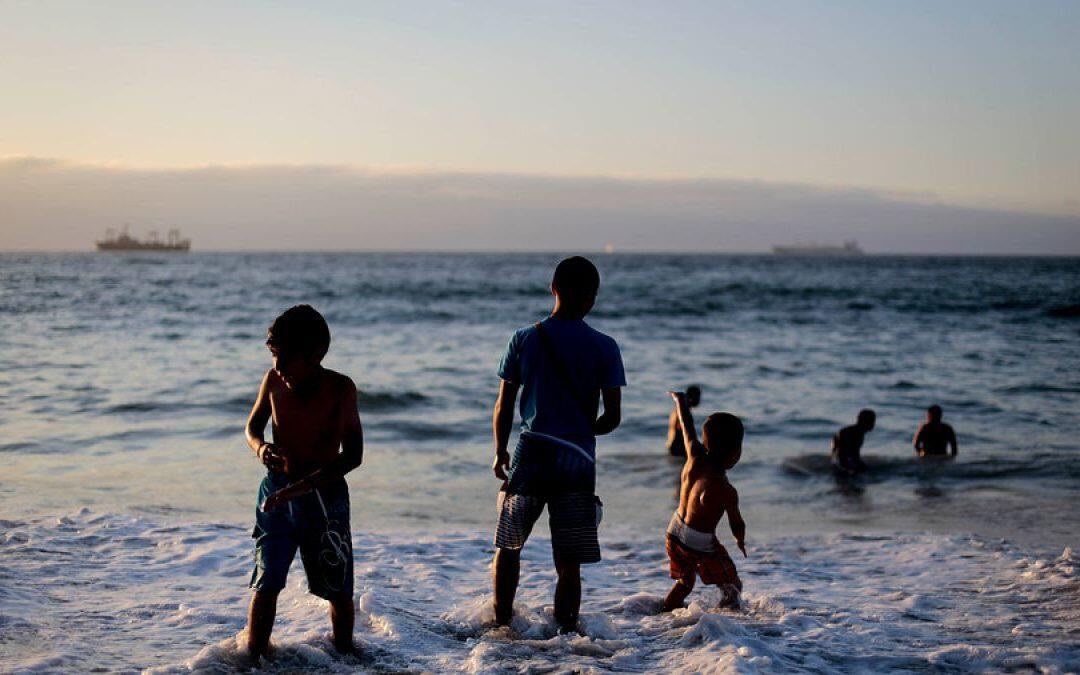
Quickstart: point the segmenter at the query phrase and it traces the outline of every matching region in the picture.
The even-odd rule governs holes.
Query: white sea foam
[[[332,649],[325,603],[307,594],[301,568],[295,565],[280,602],[272,655],[263,672],[454,671],[471,673],[640,670],[680,672],[839,671],[935,669],[985,670],[1026,669],[1050,673],[1080,670],[1080,560],[1068,548],[1058,556],[1037,556],[1004,542],[960,536],[902,534],[883,536],[819,535],[751,542],[750,559],[737,561],[747,589],[741,611],[718,610],[719,593],[699,586],[688,607],[666,615],[657,612],[670,583],[660,537],[605,531],[605,561],[584,571],[583,636],[558,636],[550,605],[553,581],[547,541],[539,537],[526,548],[516,614],[511,629],[494,627],[490,599],[490,538],[482,533],[411,536],[356,534],[357,641],[365,653],[360,659],[339,657]],[[0,670],[33,672],[147,668],[156,673],[227,672],[249,667],[241,646],[252,542],[241,524],[190,523],[177,525],[84,510],[58,518],[6,522],[0,546]]]

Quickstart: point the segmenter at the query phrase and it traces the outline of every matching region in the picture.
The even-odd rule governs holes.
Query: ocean
[[[350,475],[361,661],[334,656],[324,604],[308,595],[298,560],[279,604],[274,656],[264,671],[597,672],[618,671],[755,672],[1080,670],[1080,453],[1080,258],[916,257],[789,258],[764,255],[596,254],[603,285],[589,322],[620,342],[627,374],[622,426],[598,442],[598,492],[605,502],[601,564],[584,569],[583,637],[557,636],[550,608],[553,579],[547,535],[542,524],[526,548],[514,635],[490,629],[490,569],[497,483],[491,473],[490,422],[498,361],[512,331],[550,312],[548,284],[558,253],[346,253],[0,254],[0,672],[90,671],[228,672],[245,667],[235,636],[243,629],[252,559],[250,531],[261,468],[244,442],[242,427],[270,358],[264,344],[266,325],[291,304],[310,303],[326,316],[334,338],[324,365],[354,378],[365,432],[365,464]],[[713,593],[699,586],[686,610],[656,614],[669,585],[662,534],[675,503],[679,465],[666,456],[667,390],[691,384],[704,390],[697,416],[721,410],[738,414],[747,428],[742,461],[730,472],[748,525],[748,559],[736,559],[746,587],[741,611],[718,610]],[[871,469],[855,480],[837,481],[828,463],[829,437],[867,406],[879,419],[862,452]],[[916,462],[910,440],[928,405],[941,404],[960,441],[956,462]],[[736,551],[723,523],[720,540]]]

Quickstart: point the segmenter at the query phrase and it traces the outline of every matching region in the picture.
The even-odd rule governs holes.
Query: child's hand
[[[745,546],[745,542],[742,540],[737,541],[737,543],[739,549],[743,554],[745,559],[746,558],[748,557]]]
[[[672,397],[676,404],[680,403],[685,400],[686,396],[685,392],[679,391],[668,391],[667,393]]]
[[[271,443],[265,443],[259,448],[258,455],[259,459],[269,470],[279,472],[284,470],[285,466],[284,452],[277,446]]]
[[[264,512],[270,512],[283,505],[301,494],[298,487],[301,483],[295,483],[270,494],[260,508]]]
[[[492,467],[495,477],[503,481],[507,481],[507,472],[510,460],[508,452],[504,451],[502,452],[497,452]]]

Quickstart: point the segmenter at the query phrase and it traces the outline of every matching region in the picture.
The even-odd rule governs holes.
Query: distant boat
[[[865,254],[855,241],[847,241],[841,246],[815,244],[801,245],[773,246],[772,251],[775,255],[791,256],[859,256]]]
[[[160,240],[156,231],[150,231],[146,239],[142,240],[132,237],[126,224],[118,236],[113,229],[107,230],[105,239],[96,242],[97,251],[154,251],[177,252],[189,252],[191,245],[190,239],[181,239],[178,229],[169,229],[166,241]]]

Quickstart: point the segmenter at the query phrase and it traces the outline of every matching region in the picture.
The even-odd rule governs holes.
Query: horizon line
[[[107,256],[150,256],[166,258],[180,258],[193,254],[247,254],[266,255],[271,254],[328,255],[375,254],[516,255],[543,254],[594,254],[599,256],[632,255],[766,256],[788,260],[818,260],[825,259],[856,260],[872,257],[967,258],[1048,258],[1065,259],[1080,258],[1080,254],[1056,253],[991,253],[945,252],[926,253],[903,251],[865,251],[855,255],[805,254],[783,255],[767,250],[710,250],[629,248],[612,250],[563,248],[501,249],[394,248],[340,249],[197,249],[184,252],[162,251],[101,251],[83,248],[75,249],[12,249],[0,248],[0,255],[13,254],[39,255],[58,254],[89,254]]]

